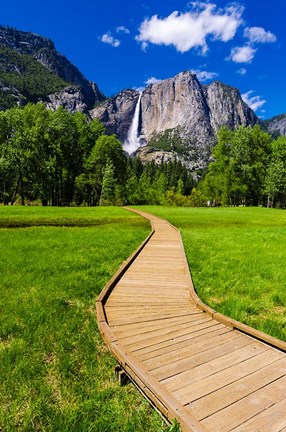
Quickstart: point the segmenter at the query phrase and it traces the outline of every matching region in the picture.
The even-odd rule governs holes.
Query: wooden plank
[[[173,391],[180,388],[185,386],[189,381],[194,382],[201,380],[207,377],[226,369],[230,367],[230,365],[235,365],[241,363],[246,360],[257,356],[264,352],[268,352],[270,348],[258,342],[254,342],[244,347],[236,349],[230,353],[223,356],[215,359],[193,368],[193,369],[185,371],[173,377],[161,381],[169,391]]]
[[[187,406],[194,415],[199,419],[203,421],[207,429],[213,430],[212,425],[216,426],[218,430],[225,425],[231,424],[232,428],[238,426],[242,420],[245,421],[252,416],[262,411],[268,407],[272,397],[281,393],[281,389],[284,385],[284,396],[285,392],[286,379],[285,375],[286,359],[277,361],[276,366],[272,365],[267,368],[252,374],[233,383],[194,402]]]
[[[238,427],[247,420],[285,398],[286,375],[280,378],[275,380],[274,376],[278,376],[277,370],[271,367],[271,376],[272,382],[264,387],[234,404],[209,417],[201,422],[209,431],[216,431],[226,432]],[[265,383],[267,379],[264,375],[263,379]]]
[[[200,336],[206,337],[214,331],[219,330],[224,332],[226,327],[210,320],[207,325],[200,329],[192,332],[187,332],[181,335],[173,337],[170,339],[163,340],[153,345],[153,344],[143,348],[135,349],[134,350],[129,347],[130,352],[136,352],[136,356],[140,357],[142,355],[146,354],[148,359],[148,354],[151,354],[151,358],[153,352],[160,349],[165,348],[170,349],[178,343],[186,341],[195,340],[202,337]]]
[[[254,373],[255,372],[264,370],[266,373],[268,369],[266,367],[270,365],[276,368],[276,361],[285,357],[277,351],[271,350],[266,350],[258,356],[253,357],[245,361],[232,366],[217,373],[195,382],[189,380],[188,384],[181,388],[172,392],[172,393],[183,405],[190,404],[190,403],[224,387]]]
[[[143,346],[150,345],[159,341],[175,337],[186,333],[190,333],[195,330],[203,328],[211,322],[211,319],[200,318],[196,321],[192,321],[192,322],[166,328],[149,332],[144,337],[144,339],[142,335],[133,336],[129,337],[121,338],[122,343],[126,346],[137,346],[138,349],[143,342]]]
[[[186,370],[188,370],[205,363],[209,361],[222,356],[227,353],[229,353],[236,349],[243,347],[252,343],[246,338],[241,336],[233,340],[217,347],[207,350],[193,356],[179,360],[174,364],[170,364],[154,370],[151,370],[151,374],[161,381],[162,380],[175,375]]]
[[[153,328],[153,330],[156,326],[167,325],[174,323],[178,324],[184,322],[188,320],[193,320],[202,315],[197,309],[196,311],[178,316],[173,316],[165,318],[161,318],[161,319],[157,317],[152,319],[147,322],[139,323],[133,322],[125,324],[120,325],[116,325],[112,327],[114,331],[130,331],[138,329],[140,330],[142,329]]]
[[[217,330],[213,331],[208,330],[208,332],[204,334],[204,338],[183,338],[182,340],[178,341],[179,338],[173,340],[169,346],[168,344],[162,347],[158,347],[157,349],[153,349],[152,351],[148,351],[141,354],[141,351],[136,352],[136,356],[142,361],[157,358],[162,355],[172,353],[177,351],[182,348],[189,347],[189,348],[202,341],[205,342],[216,337],[232,331],[230,328],[222,327]]]
[[[152,313],[146,314],[129,314],[126,317],[126,313],[121,315],[109,313],[108,316],[108,322],[111,327],[116,326],[121,327],[119,326],[125,325],[130,323],[134,324],[139,323],[147,323],[151,322],[155,320],[162,320],[170,318],[177,318],[188,315],[184,310],[183,312],[169,313],[170,314],[165,313],[165,314],[159,312],[151,314]]]
[[[192,357],[197,354],[207,351],[213,348],[217,348],[222,345],[230,341],[233,341],[237,338],[241,338],[241,336],[237,333],[234,335],[232,330],[230,330],[211,339],[207,339],[203,338],[195,343],[188,344],[180,348],[176,347],[176,351],[164,353],[154,358],[149,359],[142,361],[149,370],[153,370],[157,368],[160,368],[171,363],[177,364],[178,361],[182,362],[185,359]]]
[[[151,239],[140,252],[132,258],[132,264],[111,282],[97,302],[99,327],[110,349],[133,379],[169,419],[175,416],[181,421],[183,431],[243,431],[267,430],[265,424],[269,425],[269,432],[275,420],[275,432],[285,430],[285,400],[282,390],[286,382],[286,355],[243,334],[231,329],[236,327],[282,349],[286,348],[286,343],[276,340],[216,312],[202,303],[195,293],[179,231],[160,218],[143,214],[151,221],[154,232]]]
[[[194,335],[199,331],[212,326],[215,326],[215,323],[211,319],[206,322],[202,322],[196,325],[181,329],[174,332],[169,332],[163,335],[158,336],[146,339],[140,341],[127,344],[122,341],[121,342],[127,347],[130,352],[134,352],[140,349],[153,346],[159,343],[166,341],[174,340],[175,338],[187,335]]]
[[[170,318],[162,320],[155,320],[149,323],[143,323],[129,324],[121,326],[117,326],[113,327],[113,330],[116,335],[121,338],[130,337],[138,335],[144,335],[144,337],[150,333],[152,333],[153,336],[157,330],[168,329],[168,330],[180,328],[183,328],[183,326],[189,326],[191,323],[196,322],[202,318],[200,313],[195,314],[191,314],[176,318]]]
[[[286,432],[286,399],[284,399],[260,413],[254,416],[254,417],[240,425],[236,428],[231,431],[233,432],[258,432],[262,431],[267,432],[271,431],[280,432]]]

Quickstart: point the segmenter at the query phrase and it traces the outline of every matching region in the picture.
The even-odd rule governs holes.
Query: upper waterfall
[[[129,130],[127,138],[123,144],[123,149],[130,155],[136,151],[140,146],[140,138],[138,132],[139,125],[140,109],[140,104],[141,100],[142,92],[140,92],[138,100],[136,106],[133,119]]]

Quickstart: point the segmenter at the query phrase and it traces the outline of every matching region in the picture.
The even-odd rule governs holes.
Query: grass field
[[[193,278],[195,287],[202,301],[224,314],[286,341],[286,212],[282,210],[259,208],[174,208],[145,206],[140,208],[165,218],[180,229]]]
[[[0,429],[6,432],[17,431],[85,431],[109,432],[128,431],[162,431],[162,420],[132,386],[119,387],[113,372],[115,361],[108,352],[98,332],[95,311],[95,299],[105,284],[121,264],[149,233],[149,226],[144,220],[133,214],[117,208],[99,208],[83,209],[74,208],[0,207],[0,214],[0,368]]]
[[[95,313],[95,299],[105,284],[121,264],[149,233],[149,226],[144,220],[119,208],[80,208],[0,207],[0,431],[35,431],[158,432],[163,430],[162,421],[131,385],[119,387],[113,373],[115,362],[108,352],[98,332]],[[181,230],[196,289],[204,302],[223,313],[286,341],[286,211],[258,208],[184,208],[144,207],[144,209],[167,219]]]

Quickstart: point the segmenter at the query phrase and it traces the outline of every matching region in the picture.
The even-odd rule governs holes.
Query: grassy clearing
[[[107,350],[98,332],[95,311],[95,299],[105,284],[121,264],[149,233],[149,226],[144,220],[122,209],[112,208],[73,209],[0,207],[0,214],[0,253],[1,291],[0,300],[0,429],[4,431],[96,431],[101,432],[136,431],[162,431],[162,421],[143,399],[133,386],[119,387],[113,373],[115,362]],[[29,228],[7,229],[7,226],[21,226],[21,224]],[[37,225],[48,225],[51,223],[56,226],[32,226]]]
[[[233,318],[286,341],[286,211],[261,208],[174,208],[145,206],[144,209],[167,219],[181,230],[185,248],[197,292],[203,301],[218,311]]]

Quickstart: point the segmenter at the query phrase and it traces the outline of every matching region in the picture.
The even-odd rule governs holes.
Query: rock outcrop
[[[86,79],[80,71],[63,55],[56,50],[54,43],[50,40],[34,33],[21,31],[12,28],[0,26],[0,44],[21,54],[30,56],[36,61],[40,63],[51,73],[62,79],[64,82],[69,83],[68,88],[59,96],[58,94],[50,98],[50,104],[53,104],[56,99],[55,108],[61,99],[64,106],[68,107],[70,105],[70,99],[71,87],[73,87],[74,96],[78,92],[80,93],[79,100],[74,103],[79,106],[81,111],[87,111],[93,108],[96,104],[105,99],[105,97],[99,90],[96,84]],[[65,93],[68,97],[68,101],[63,100]],[[12,69],[8,72],[17,73],[22,71],[15,71]],[[83,105],[81,100],[83,97]]]
[[[281,114],[283,115],[276,116],[270,119],[263,122],[268,132],[274,136],[280,136],[278,135],[286,136],[286,114]]]
[[[104,124],[106,128],[108,134],[113,134],[114,132],[123,143],[127,137],[129,128],[130,128],[135,111],[137,102],[139,97],[140,93],[135,90],[128,89],[123,91],[119,93],[116,97],[108,99],[102,103],[94,109],[90,111],[90,116],[93,118],[99,118]]]
[[[234,128],[240,125],[246,126],[257,124],[259,120],[251,109],[244,103],[238,90],[217,81],[207,86],[201,85],[193,73],[187,71],[181,73],[174,77],[149,86],[142,92],[139,123],[139,133],[141,141],[153,149],[154,159],[158,160],[158,150],[161,156],[172,158],[175,151],[183,158],[190,168],[196,169],[204,167],[209,160],[211,149],[215,142],[217,130],[224,125]],[[134,90],[126,90],[91,112],[92,118],[97,117],[106,125],[108,132],[117,133],[121,140],[125,140],[132,121],[139,92]],[[146,155],[140,148],[141,156]],[[146,154],[150,160],[150,150]]]
[[[72,87],[67,87],[60,91],[55,93],[48,96],[47,101],[47,107],[50,109],[55,110],[62,107],[72,113],[79,111],[86,113],[88,112],[88,107],[86,103],[85,95],[80,87],[76,87],[70,86]]]

